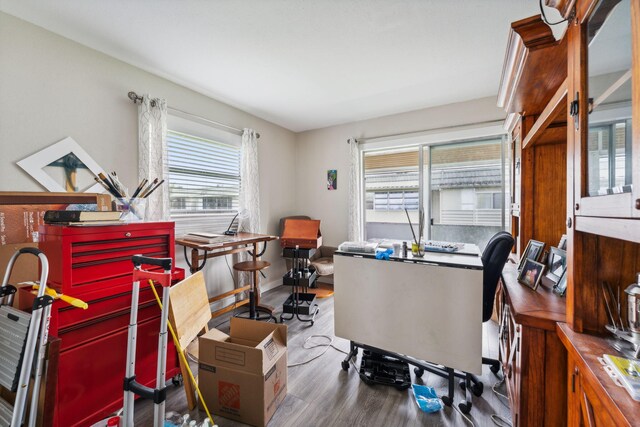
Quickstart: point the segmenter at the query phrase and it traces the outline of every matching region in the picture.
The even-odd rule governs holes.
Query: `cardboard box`
[[[269,323],[232,317],[231,321],[230,336],[214,328],[199,338],[199,385],[204,399],[213,414],[259,427],[265,427],[287,394],[287,325]]]
[[[319,248],[322,244],[322,238],[320,230],[320,220],[294,219],[285,219],[283,228],[283,232],[280,241],[282,247],[293,247],[298,246],[302,249],[312,249]]]

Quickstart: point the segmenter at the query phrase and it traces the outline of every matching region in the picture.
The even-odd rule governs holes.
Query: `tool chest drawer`
[[[61,335],[67,329],[71,327],[77,327],[84,324],[91,324],[97,319],[102,319],[106,317],[113,317],[123,313],[129,314],[131,306],[131,283],[129,283],[129,290],[116,295],[106,297],[93,300],[85,299],[88,304],[88,310],[81,310],[64,304],[60,304],[58,309],[56,322]],[[152,291],[148,285],[143,287],[141,283],[141,288],[139,298],[139,307],[145,306],[151,304],[156,307],[157,314],[159,315],[160,311]],[[161,297],[163,288],[156,284],[156,290]]]
[[[88,292],[110,287],[113,280],[130,277],[132,269],[131,256],[137,254],[153,257],[174,257],[173,223],[144,223],[113,226],[82,227],[47,225],[41,228],[39,247],[46,254],[50,261],[49,283],[60,291],[79,297]]]

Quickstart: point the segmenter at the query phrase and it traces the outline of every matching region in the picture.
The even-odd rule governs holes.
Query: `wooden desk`
[[[209,244],[195,242],[181,238],[175,240],[176,244],[183,246],[185,258],[192,274],[202,269],[206,263],[207,259],[236,253],[247,252],[251,254],[254,261],[258,259],[264,252],[268,241],[278,240],[277,236],[266,235],[250,233],[239,233],[234,236],[225,236],[231,238],[227,241]],[[210,303],[216,302],[226,298],[249,290],[251,286],[246,285],[209,298]],[[216,317],[222,314],[229,312],[237,307],[248,303],[248,298],[224,307],[212,313],[212,317]],[[253,273],[254,283],[258,284],[258,270]],[[260,296],[258,292],[256,295],[256,305],[260,305]],[[260,243],[264,244],[262,251],[258,252],[258,246]],[[191,254],[190,259],[187,255],[187,248],[191,248]],[[271,307],[262,306],[270,310]]]

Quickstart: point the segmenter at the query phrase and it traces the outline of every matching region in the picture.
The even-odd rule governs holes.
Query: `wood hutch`
[[[517,283],[515,267],[507,265],[498,296],[500,324],[500,354],[510,399],[514,426],[547,425],[593,426],[637,425],[640,419],[640,404],[609,378],[598,360],[604,354],[622,355],[611,344],[605,326],[608,322],[601,284],[608,281],[621,299],[623,321],[626,325],[626,288],[640,271],[640,0],[545,0],[546,5],[557,9],[566,21],[564,33],[557,39],[540,15],[512,23],[497,104],[508,112],[505,126],[511,135],[512,177],[512,233],[516,238],[515,257],[520,257],[530,239],[543,241],[548,246],[557,246],[562,234],[567,234],[567,295],[561,298],[542,285],[535,292]]]

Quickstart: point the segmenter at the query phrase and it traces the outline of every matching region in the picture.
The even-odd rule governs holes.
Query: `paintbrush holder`
[[[139,222],[144,221],[147,209],[148,199],[144,198],[134,198],[127,200],[121,199],[116,199],[116,210],[121,212],[120,220],[126,222]]]

